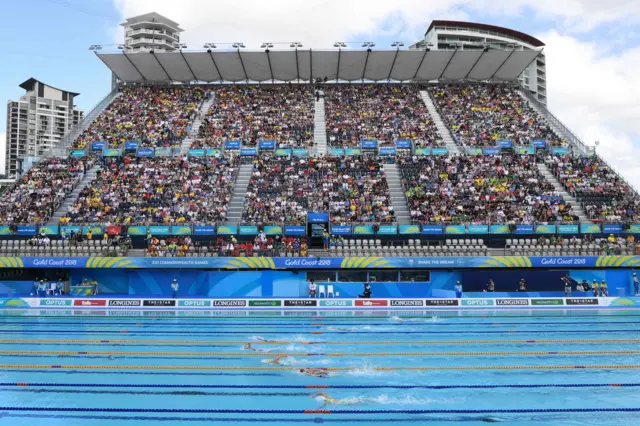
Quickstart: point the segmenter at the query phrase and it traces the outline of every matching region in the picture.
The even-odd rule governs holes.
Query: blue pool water
[[[103,317],[104,312],[56,311],[3,311],[0,318],[0,425],[88,425],[225,424],[377,424],[483,424],[490,422],[524,425],[635,425],[640,411],[640,315],[631,311],[517,311],[511,312],[335,312],[331,313],[229,312],[115,312]],[[311,377],[298,371],[313,367],[329,377]],[[278,364],[268,362],[283,354]],[[243,348],[248,342],[255,351]],[[314,396],[319,391],[330,397]]]

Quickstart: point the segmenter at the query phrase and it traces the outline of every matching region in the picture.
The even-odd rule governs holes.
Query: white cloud
[[[0,132],[0,174],[5,174],[6,149],[6,133],[4,132]]]

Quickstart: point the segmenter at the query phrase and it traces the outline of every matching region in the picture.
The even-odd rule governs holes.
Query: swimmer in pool
[[[283,356],[279,356],[273,359],[269,359],[263,360],[264,363],[268,363],[276,365],[281,365],[279,362],[281,359],[289,357],[286,355],[281,355]]]
[[[350,402],[348,400],[344,399],[335,399],[327,395],[326,393],[322,392],[318,392],[310,397],[314,399],[318,398],[322,400],[323,404],[320,408],[324,408],[328,405],[342,405],[347,404]]]
[[[253,347],[251,343],[248,343],[243,346],[244,351],[245,350],[250,350],[256,352],[268,352],[268,350],[261,349],[257,349]]]
[[[304,368],[299,370],[300,373],[320,378],[327,378],[329,377],[329,373],[324,369],[318,368]]]

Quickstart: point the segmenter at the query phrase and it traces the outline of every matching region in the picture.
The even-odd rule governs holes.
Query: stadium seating
[[[633,240],[626,240],[622,237],[614,238],[610,241],[602,238],[594,239],[588,237],[578,238],[574,237],[568,238],[564,238],[561,236],[550,236],[552,237],[529,238],[515,238],[506,240],[507,254],[521,256],[576,256],[580,255],[587,256],[614,255],[631,255],[635,253],[635,245]]]
[[[95,141],[105,141],[113,148],[119,147],[128,141],[137,141],[144,147],[160,147],[179,146],[188,133],[188,128],[195,117],[202,102],[208,95],[208,90],[198,86],[172,88],[160,87],[134,88],[126,88],[79,137],[72,146],[82,150]]]
[[[170,237],[166,239],[152,238],[147,250],[146,257],[223,257],[227,256],[240,257],[256,257],[260,256],[277,257],[305,257],[309,255],[306,239],[302,238],[273,236],[267,236],[261,231],[252,241],[239,241],[233,236],[227,237],[219,236],[215,241],[207,242],[198,242],[194,244],[189,236],[183,237]]]
[[[314,101],[313,88],[307,85],[284,85],[265,87],[239,85],[237,86],[220,86],[215,91],[215,99],[201,125],[199,131],[199,135],[192,147],[222,147],[227,140],[240,140],[244,146],[256,146],[260,140],[275,140],[278,146],[303,147],[310,147],[313,143]]]
[[[197,223],[216,224],[225,218],[237,172],[237,168],[232,160],[211,158],[188,158],[184,157],[170,158],[147,158],[125,157],[123,159],[110,163],[80,194],[78,199],[62,222],[116,224],[144,224],[153,223],[164,224]]]
[[[412,86],[390,85],[327,85],[325,89],[325,111],[328,145],[333,146],[348,146],[359,147],[362,140],[377,140],[380,145],[392,144],[397,140],[413,140],[416,146],[440,146],[442,142],[435,125],[416,89]]]
[[[4,256],[47,256],[60,257],[79,256],[83,257],[98,256],[108,257],[113,256],[126,256],[130,247],[130,241],[126,239],[120,240],[105,240],[101,239],[77,241],[56,239],[49,240],[48,237],[38,236],[30,239],[18,239],[0,240],[0,253]]]
[[[254,166],[254,171],[247,189],[242,220],[243,224],[306,224],[307,212],[330,212],[330,220],[332,224],[377,223],[392,223],[394,219],[387,183],[382,166],[381,160],[373,157],[354,156],[345,158],[331,157],[304,159],[270,158],[262,158]]]
[[[62,158],[48,158],[36,164],[7,191],[3,195],[0,201],[0,223],[8,225],[13,224],[43,224],[52,216],[55,211],[78,184],[86,171],[93,165],[93,160],[89,159]]]
[[[412,219],[418,223],[527,223],[538,222],[545,223],[568,222],[577,220],[570,207],[555,192],[554,188],[539,172],[533,156],[505,156],[468,157],[464,156],[444,158],[440,157],[412,158],[400,159],[399,166]]]
[[[428,91],[441,116],[459,145],[474,147],[491,147],[496,146],[496,140],[512,140],[514,145],[523,145],[528,146],[531,140],[546,140],[550,146],[562,146],[562,140],[554,133],[550,127],[517,92],[515,88],[510,86],[490,84],[491,85],[463,85],[429,86]]]

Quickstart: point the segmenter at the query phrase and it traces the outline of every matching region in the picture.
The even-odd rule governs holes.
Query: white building
[[[427,47],[432,50],[451,50],[460,49],[464,50],[489,48],[490,49],[513,50],[541,50],[545,46],[543,42],[531,36],[521,32],[497,26],[476,23],[456,21],[434,20],[429,26],[424,39],[409,47],[418,49]],[[531,63],[519,77],[520,85],[533,93],[539,101],[545,104],[547,100],[546,81],[546,65],[544,53],[541,54]]]
[[[16,178],[19,174],[19,160],[28,157],[40,157],[48,150],[58,146],[63,136],[82,120],[83,111],[74,108],[74,98],[80,94],[58,89],[41,82],[31,77],[19,86],[27,91],[18,101],[8,101],[7,106],[6,160],[5,169],[5,175],[9,178]]]
[[[127,52],[147,52],[152,50],[156,52],[171,52],[180,49],[180,33],[182,30],[177,23],[155,12],[152,12],[127,19],[122,25],[125,30],[125,41],[124,45]]]

